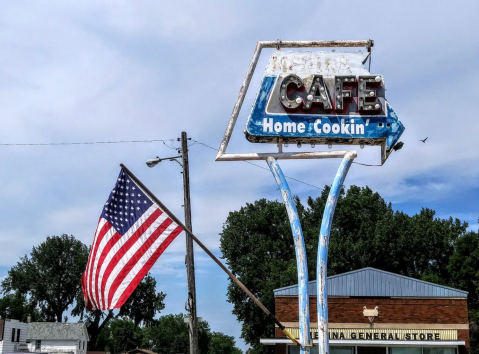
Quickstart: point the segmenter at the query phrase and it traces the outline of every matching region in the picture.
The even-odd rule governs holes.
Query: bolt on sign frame
[[[319,354],[329,353],[327,298],[327,258],[329,239],[332,221],[340,190],[352,162],[357,155],[356,151],[282,152],[283,144],[289,143],[334,144],[352,145],[354,144],[381,145],[381,157],[383,164],[404,130],[402,125],[387,101],[378,99],[381,88],[384,93],[382,76],[371,75],[362,65],[370,55],[371,48],[375,43],[371,40],[297,41],[258,41],[217,154],[216,161],[231,161],[262,160],[266,161],[280,189],[287,211],[293,235],[298,271],[299,305],[299,342],[302,354],[308,354],[312,345],[310,334],[308,279],[307,261],[303,235],[297,211],[287,182],[277,160],[282,159],[308,159],[343,158],[330,190],[322,220],[318,244],[317,267],[317,305]],[[226,151],[248,88],[263,48],[313,48],[315,47],[366,47],[369,53],[360,59],[355,71],[357,78],[350,69],[349,75],[340,75],[329,79],[324,79],[322,75],[312,75],[304,80],[295,74],[282,74],[272,78],[265,75],[247,124],[246,137],[250,142],[277,143],[278,152],[264,153],[239,153],[227,154]],[[270,103],[275,94],[283,106],[283,116],[294,116],[309,119],[315,115],[309,109],[322,105],[321,119],[316,119],[309,130],[312,134],[305,133],[305,123],[273,122],[274,113],[269,116],[268,107],[278,110],[279,102]],[[353,66],[361,55],[356,53],[333,53],[344,62],[350,60]],[[364,119],[362,130],[353,126],[355,117],[368,117],[371,113],[372,124],[366,129],[371,119]],[[358,97],[352,119],[346,108],[346,101],[350,109],[354,92]],[[330,127],[337,136],[333,138],[324,135]],[[276,68],[276,59],[273,55],[273,72]],[[292,91],[299,96],[290,99]],[[378,121],[374,114],[378,114],[382,117]],[[325,80],[329,81],[330,90],[325,83]],[[302,115],[296,113],[302,108]],[[352,86],[354,90],[346,90]],[[290,130],[284,130],[287,125]],[[252,118],[257,120],[251,123]]]

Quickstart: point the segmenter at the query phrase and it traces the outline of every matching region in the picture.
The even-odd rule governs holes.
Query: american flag
[[[92,244],[86,269],[82,277],[82,286],[86,307],[91,310],[99,309],[104,310],[117,308],[121,307],[167,247],[183,229],[174,222],[129,176],[126,171],[122,168],[116,184],[103,208]]]

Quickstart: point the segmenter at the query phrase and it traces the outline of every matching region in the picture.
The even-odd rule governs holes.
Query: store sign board
[[[367,59],[368,53],[326,52],[276,51],[270,57],[258,92],[246,125],[245,135],[248,141],[258,143],[298,143],[340,145],[383,145],[382,159],[383,163],[405,129],[385,97],[384,76],[377,74],[372,74],[365,68],[364,63]]]
[[[418,329],[377,329],[373,328],[367,329],[341,329],[329,328],[328,331],[330,340],[357,340],[380,341],[453,341],[458,340],[457,334],[457,330]],[[318,340],[318,334],[317,329],[313,328],[311,330],[311,337]],[[287,328],[295,336],[299,334],[297,328]]]

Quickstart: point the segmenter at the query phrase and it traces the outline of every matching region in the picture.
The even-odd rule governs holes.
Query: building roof
[[[77,340],[82,339],[86,337],[87,342],[89,340],[88,333],[86,327],[84,323],[69,323],[47,322],[31,322],[28,327],[28,340]]]
[[[443,297],[467,298],[468,292],[412,278],[368,267],[361,269],[329,277],[327,283],[328,296],[347,296],[370,297],[428,297],[426,298]],[[273,290],[275,296],[298,296],[298,284]],[[309,296],[317,296],[316,281],[311,281],[308,285]]]
[[[132,350],[131,350],[125,353],[126,354],[158,354],[152,351],[147,349],[137,348]]]

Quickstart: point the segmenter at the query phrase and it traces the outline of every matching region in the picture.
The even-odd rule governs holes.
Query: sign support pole
[[[320,231],[319,240],[317,260],[317,305],[318,327],[318,350],[319,354],[329,354],[328,319],[327,286],[327,265],[328,247],[331,227],[336,205],[346,176],[356,154],[352,152],[348,152],[344,157],[339,167],[330,190],[323,215]]]
[[[311,345],[310,328],[308,280],[308,271],[305,244],[298,213],[291,194],[288,184],[276,159],[268,156],[267,161],[268,165],[280,189],[286,208],[290,222],[295,246],[298,274],[299,296],[299,332],[300,336],[299,341],[301,345],[300,354],[309,354]]]

